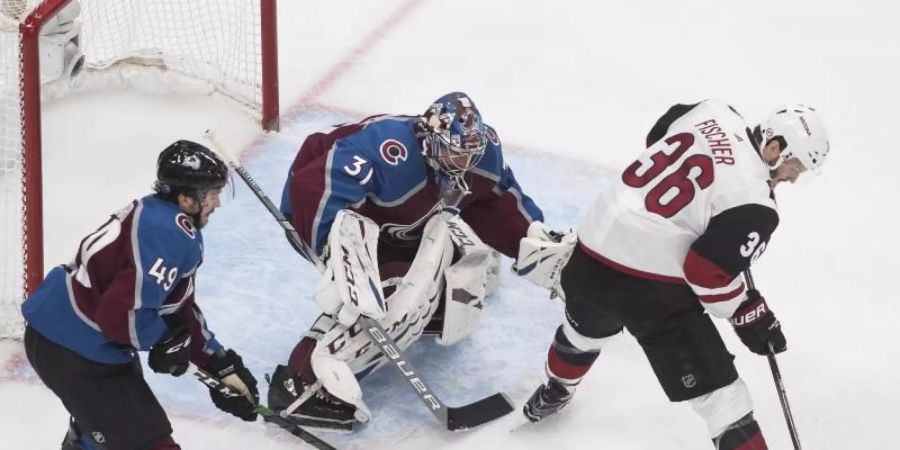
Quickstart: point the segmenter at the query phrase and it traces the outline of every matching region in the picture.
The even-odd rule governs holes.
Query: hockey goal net
[[[62,95],[91,74],[123,69],[149,71],[190,80],[244,108],[266,129],[278,129],[277,61],[275,0],[0,0],[0,184],[0,314],[0,339],[20,337],[24,327],[19,308],[27,293],[36,288],[44,274],[43,247],[41,143],[41,103]]]

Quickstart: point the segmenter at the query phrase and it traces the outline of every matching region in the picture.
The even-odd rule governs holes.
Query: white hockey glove
[[[349,210],[342,210],[337,215],[328,238],[328,248],[329,256],[325,271],[316,288],[315,295],[316,301],[326,314],[331,315],[342,324],[349,327],[357,321],[361,314],[377,320],[384,318],[386,309],[377,260],[377,250],[379,226],[369,219]]]
[[[550,290],[551,298],[559,297],[565,300],[561,285],[560,276],[563,268],[571,256],[577,239],[577,235],[572,228],[559,232],[551,230],[541,222],[535,221],[529,226],[526,237],[520,241],[518,257],[511,269],[519,275],[540,286]]]

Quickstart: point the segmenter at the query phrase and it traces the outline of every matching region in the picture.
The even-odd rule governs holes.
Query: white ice
[[[726,100],[753,122],[784,102],[815,104],[829,125],[833,151],[822,175],[809,183],[778,188],[782,221],[764,257],[753,267],[757,283],[782,322],[791,349],[779,359],[802,443],[812,449],[894,448],[898,401],[899,311],[892,288],[898,261],[896,246],[900,153],[893,148],[900,91],[900,3],[884,0],[627,2],[475,0],[292,1],[279,2],[280,79],[283,131],[263,135],[244,114],[210,98],[154,97],[119,91],[77,95],[48,104],[44,117],[47,267],[70,260],[79,240],[125,202],[148,192],[158,151],[176,138],[197,138],[208,127],[242,154],[248,169],[277,203],[287,167],[304,136],[327,125],[382,112],[416,114],[442,93],[457,89],[469,93],[503,140],[509,161],[523,187],[543,207],[549,223],[559,227],[576,225],[601,184],[634,158],[654,120],[672,104],[712,97]],[[625,334],[603,351],[569,409],[551,421],[510,432],[520,413],[463,434],[444,431],[389,368],[362,382],[375,418],[353,435],[321,434],[339,448],[505,448],[711,449],[704,425],[686,404],[669,404],[635,341]],[[219,339],[241,352],[258,378],[286,359],[294,343],[318,313],[309,295],[316,275],[286,244],[283,234],[252,194],[238,182],[235,197],[224,204],[205,233],[207,253],[199,274],[198,299]],[[541,380],[546,350],[562,317],[562,306],[506,270],[499,292],[489,299],[482,325],[471,338],[447,349],[424,339],[408,352],[439,395],[452,406],[505,390],[519,406]],[[148,374],[148,379],[173,420],[175,439],[188,449],[301,449],[295,437],[259,422],[248,425],[215,410],[197,381]],[[68,419],[64,408],[24,363],[19,345],[0,345],[1,449],[57,449]],[[756,415],[772,449],[787,449],[791,445],[767,362],[744,348],[724,323],[719,327],[754,398]]]

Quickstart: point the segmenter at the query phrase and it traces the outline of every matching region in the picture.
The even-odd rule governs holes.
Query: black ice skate
[[[556,413],[565,407],[571,400],[575,390],[575,386],[568,386],[556,379],[551,377],[546,384],[539,386],[523,407],[523,412],[526,418],[532,422],[537,422],[547,417]]]
[[[331,430],[352,431],[353,425],[356,421],[354,417],[355,407],[341,400],[327,392],[324,388],[320,388],[293,411],[288,413],[286,418],[292,422],[303,427]],[[280,414],[302,395],[307,386],[286,366],[278,365],[271,377],[268,395],[268,407],[276,413]]]

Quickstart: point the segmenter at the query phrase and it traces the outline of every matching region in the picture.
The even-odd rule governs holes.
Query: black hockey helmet
[[[229,178],[229,172],[226,163],[215,153],[203,145],[187,140],[179,140],[169,146],[160,153],[157,164],[157,179],[154,185],[154,190],[161,196],[168,198],[175,198],[180,193],[194,195],[199,200],[207,190],[225,187]]]

